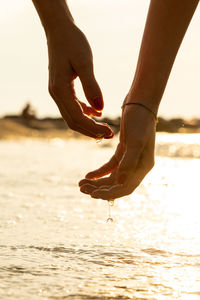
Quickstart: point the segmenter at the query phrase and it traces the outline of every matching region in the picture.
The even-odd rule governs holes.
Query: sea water
[[[136,191],[127,197],[116,199],[112,211],[113,222],[109,224],[105,222],[108,210],[108,201],[97,200],[80,193],[77,183],[87,172],[96,168],[107,161],[114,152],[117,139],[112,142],[104,141],[99,146],[93,140],[69,139],[4,141],[0,141],[0,299],[60,299],[200,299],[200,194],[199,189],[200,159],[200,134],[157,134],[156,164],[153,170],[149,173]]]

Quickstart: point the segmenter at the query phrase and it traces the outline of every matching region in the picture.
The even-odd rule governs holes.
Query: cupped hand
[[[85,179],[81,180],[79,184],[81,192],[91,195],[92,198],[99,198],[105,200],[115,199],[132,193],[141,182],[146,175],[152,168],[154,165],[154,154],[155,142],[156,122],[154,116],[147,110],[143,107],[136,105],[127,105],[129,106],[124,106],[121,119],[120,140],[114,155],[112,157],[108,162],[98,169],[87,174]]]
[[[109,138],[113,137],[113,132],[107,124],[98,123],[89,117],[95,116],[99,117],[104,106],[102,94],[99,86],[95,78],[93,70],[93,61],[91,48],[84,34],[77,28],[73,22],[67,24],[63,23],[57,31],[51,31],[47,36],[49,59],[49,90],[50,94],[56,103],[63,118],[70,128],[83,134],[95,138]],[[79,77],[86,97],[90,105],[87,105],[77,98],[74,87],[74,81],[76,77]]]

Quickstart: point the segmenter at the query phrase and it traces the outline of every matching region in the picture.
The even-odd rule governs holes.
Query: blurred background
[[[139,49],[149,3],[149,1],[141,0],[109,0],[94,1],[90,0],[68,0],[69,5],[77,25],[84,31],[93,49],[96,76],[103,91],[105,102],[104,116],[115,117],[120,115],[120,106],[131,84],[137,60]],[[48,73],[47,68],[48,64],[45,34],[31,0],[9,0],[0,2],[0,37],[1,41],[0,54],[0,89],[1,93],[0,104],[0,115],[17,113],[28,99],[36,109],[39,116],[58,116],[59,114],[56,106],[48,93]],[[199,87],[200,69],[200,57],[199,20],[200,6],[196,12],[177,57],[160,109],[160,115],[167,118],[176,117],[191,118],[200,116],[200,91]],[[79,83],[77,83],[78,96],[84,99]]]

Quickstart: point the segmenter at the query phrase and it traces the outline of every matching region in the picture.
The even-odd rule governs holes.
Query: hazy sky
[[[68,2],[76,22],[88,38],[93,50],[96,76],[103,91],[105,103],[105,115],[115,116],[120,114],[120,107],[125,95],[128,91],[133,77],[149,1],[145,0],[69,0]],[[0,51],[0,115],[18,112],[27,100],[30,100],[37,110],[40,116],[49,115],[58,115],[58,111],[48,92],[47,52],[45,36],[38,17],[31,0],[0,0],[0,38],[1,42]],[[160,115],[167,117],[177,116],[190,117],[200,117],[200,27],[199,20],[200,6],[196,12],[178,55],[159,110]],[[81,90],[78,84],[78,95],[83,99]]]

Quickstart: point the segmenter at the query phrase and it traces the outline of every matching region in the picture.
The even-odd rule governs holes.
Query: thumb
[[[90,104],[95,110],[99,111],[103,110],[104,104],[102,93],[100,88],[95,78],[92,68],[88,68],[86,71],[86,69],[80,74],[79,75],[86,98]]]
[[[139,149],[133,148],[135,149],[128,148],[130,149],[127,149],[119,165],[117,173],[117,180],[119,184],[123,184],[127,179],[128,177],[133,176],[134,171],[136,168],[140,157],[140,153]]]

